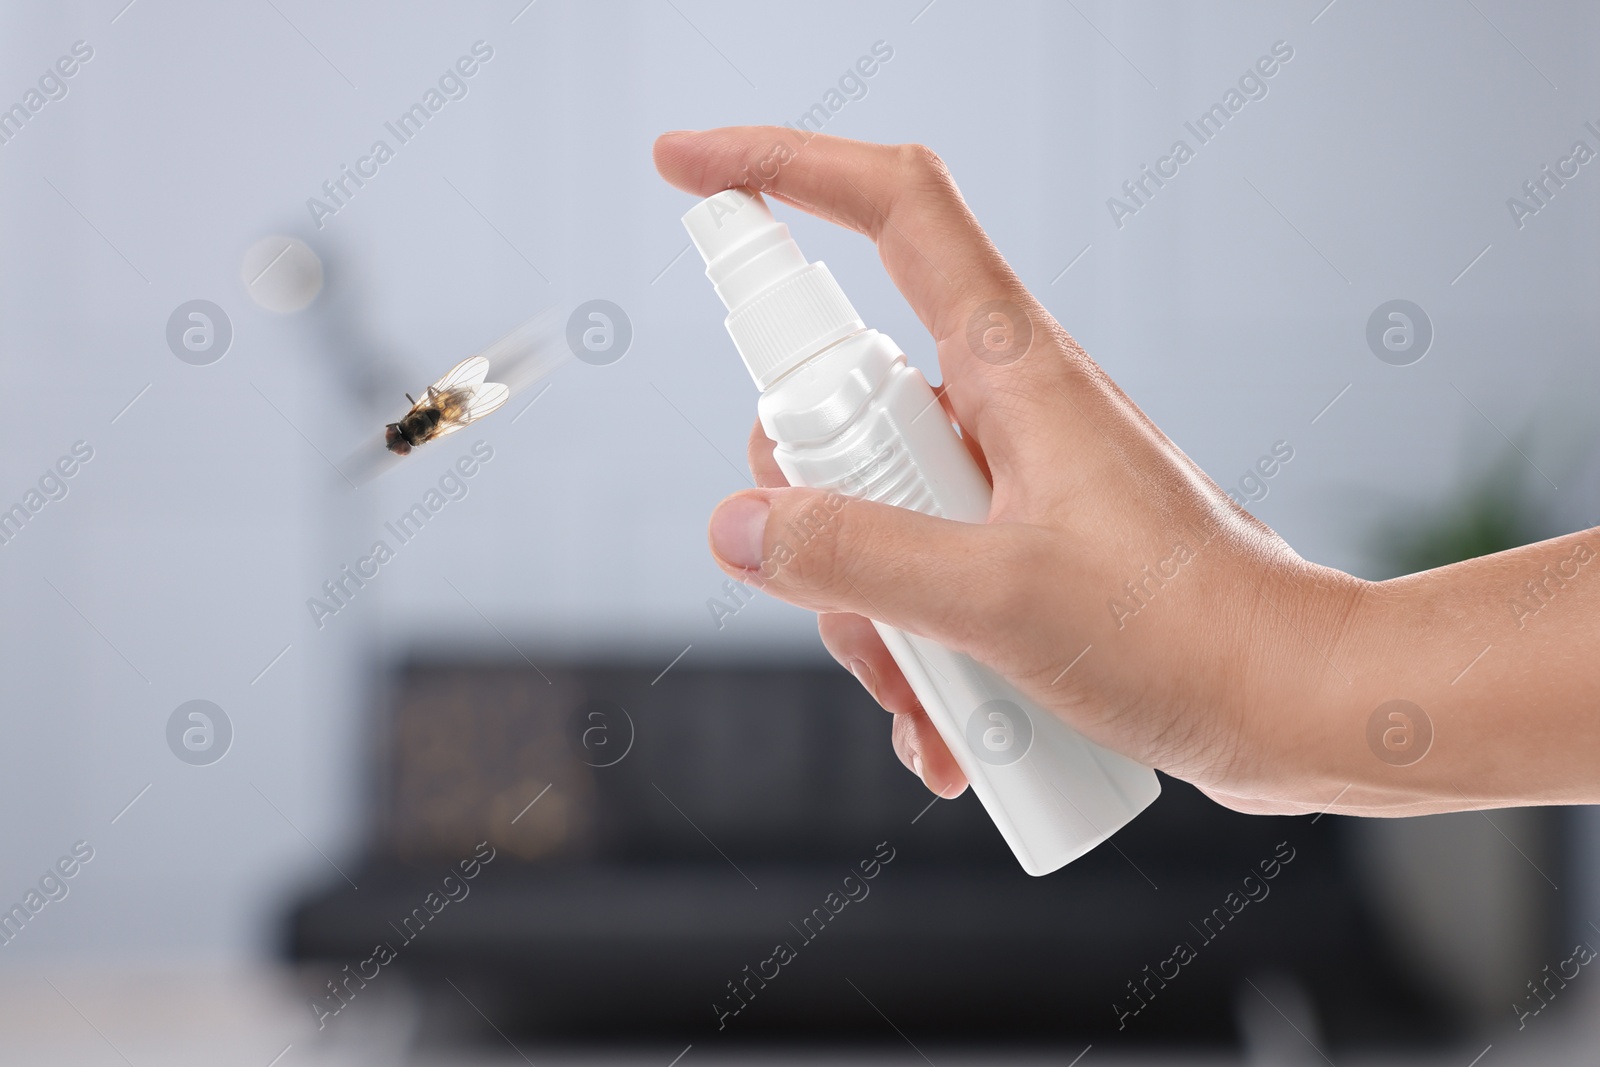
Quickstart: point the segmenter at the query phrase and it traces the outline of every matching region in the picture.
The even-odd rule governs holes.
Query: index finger
[[[930,150],[918,145],[882,145],[779,127],[754,126],[668,133],[656,140],[654,155],[659,172],[675,186],[700,197],[743,185],[866,235],[874,241],[889,275],[939,345],[942,371],[959,421],[984,439],[983,402],[999,390],[1023,402],[1039,399],[1037,370],[1006,359],[981,359],[969,344],[968,333],[985,307],[1005,306],[1028,315],[1031,335],[1043,334],[1048,316],[1026,290],[977,222],[941,160]],[[993,327],[985,316],[978,335],[988,337]],[[1064,375],[1065,366],[1043,372]]]

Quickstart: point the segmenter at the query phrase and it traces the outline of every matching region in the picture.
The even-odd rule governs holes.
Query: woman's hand
[[[1308,562],[1231,500],[1131,402],[1025,288],[984,233],[939,158],[920,146],[882,146],[767,126],[666,134],[655,143],[656,165],[669,182],[700,197],[741,184],[862,233],[874,241],[889,274],[937,343],[945,408],[994,484],[988,524],[959,523],[856,500],[765,581],[756,575],[784,524],[817,504],[818,491],[788,487],[758,423],[748,453],[760,489],[737,493],[718,506],[709,526],[714,555],[732,577],[817,612],[824,644],[894,716],[894,749],[930,788],[949,798],[966,782],[870,622],[870,617],[973,656],[1088,738],[1192,783],[1226,805],[1248,812],[1371,811],[1411,813],[1528,796],[1526,789],[1476,778],[1451,794],[1446,780],[1484,761],[1401,765],[1369,744],[1369,718],[1386,699],[1429,701],[1442,746],[1447,708],[1431,695],[1442,687],[1393,657],[1397,641],[1407,641],[1448,679],[1483,643],[1471,629],[1423,640],[1420,621],[1440,612],[1439,586],[1369,583]]]

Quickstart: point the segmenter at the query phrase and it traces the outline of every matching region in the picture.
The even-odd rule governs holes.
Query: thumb
[[[852,612],[937,641],[947,647],[970,652],[984,639],[994,641],[996,627],[1019,618],[1017,611],[1037,587],[1037,569],[1026,565],[1030,527],[962,523],[832,492],[795,488],[745,490],[724,500],[710,517],[709,538],[717,563],[734,578],[796,605],[818,612]]]

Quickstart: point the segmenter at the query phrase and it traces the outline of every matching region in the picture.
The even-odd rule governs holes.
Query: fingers
[[[967,781],[871,622],[858,614],[826,613],[819,616],[819,632],[831,655],[850,670],[880,705],[895,715],[892,739],[897,755],[928,787],[949,800],[964,790]]]
[[[943,799],[953,799],[966,788],[967,780],[925,713],[919,712],[915,714],[894,716],[892,731],[893,747],[904,763],[921,778],[925,785]]]
[[[788,488],[748,490],[726,499],[713,514],[708,532],[717,562],[736,579],[812,611],[856,613],[929,638],[958,651],[977,655],[998,643],[1029,645],[1040,639],[1033,631],[1013,632],[1027,605],[1037,614],[1037,590],[1052,557],[1048,541],[1036,528],[1015,524],[968,524],[928,516],[905,509],[816,490]]]
[[[967,785],[965,777],[870,621],[859,614],[823,613],[819,615],[819,631],[829,652],[856,677],[879,704],[896,716],[892,741],[900,760],[945,800],[955,798]],[[758,484],[764,487],[784,487],[788,482],[772,456],[775,446],[757,420],[748,445],[749,465]]]
[[[1065,366],[1045,338],[1060,329],[1028,293],[972,215],[947,169],[934,153],[919,145],[881,145],[778,127],[731,127],[701,132],[682,131],[663,135],[654,146],[655,163],[664,177],[678,187],[702,197],[735,186],[748,186],[869,236],[875,243],[892,279],[939,344],[941,368],[961,422],[985,441],[991,440],[983,415],[985,403],[1000,393],[1013,414],[1017,404],[1037,403],[1043,396],[1038,377],[1065,380]]]
[[[825,646],[833,657],[852,674],[885,710],[898,714],[921,713],[919,701],[869,619],[853,613],[823,613],[818,616],[819,632]]]
[[[786,487],[789,483],[774,458],[775,444],[766,434],[758,418],[751,433],[747,447],[747,460],[756,484],[762,488],[779,487]]]

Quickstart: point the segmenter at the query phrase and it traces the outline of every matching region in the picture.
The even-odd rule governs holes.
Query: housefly
[[[386,425],[385,447],[396,455],[407,455],[416,446],[454,432],[492,412],[505,403],[511,393],[508,385],[484,381],[489,371],[489,360],[480,353],[463,360],[432,385],[428,386],[422,399],[416,400],[406,393],[413,406],[400,421]]]

